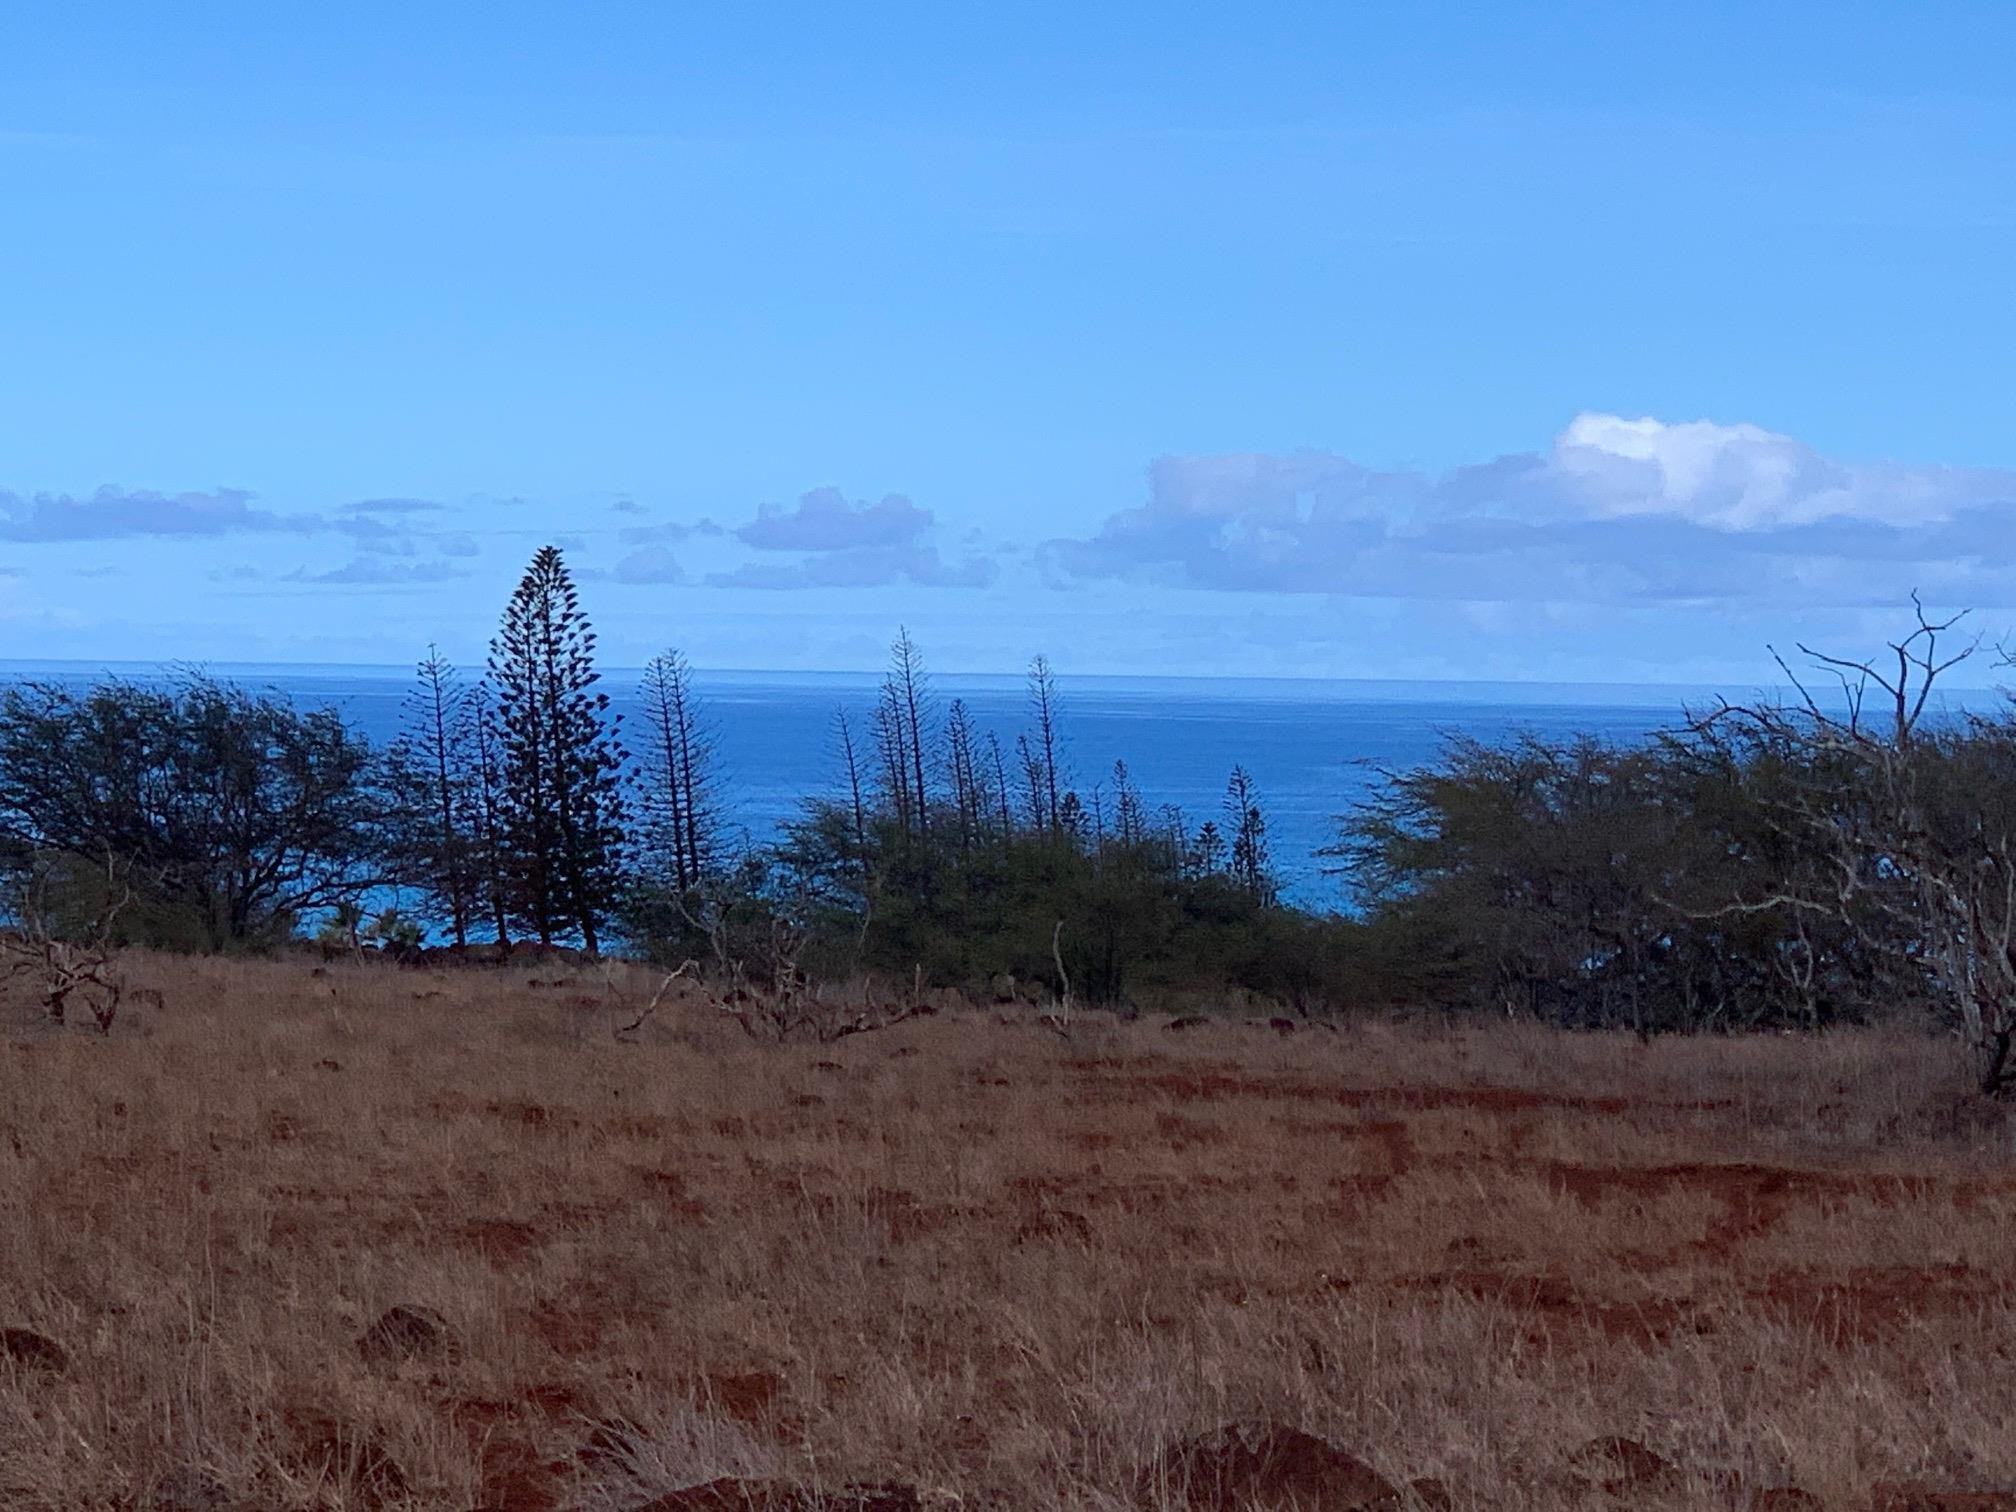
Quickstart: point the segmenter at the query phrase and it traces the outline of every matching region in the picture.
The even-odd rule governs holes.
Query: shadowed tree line
[[[336,713],[189,672],[163,685],[111,678],[87,689],[30,681],[0,695],[0,837],[17,915],[57,934],[104,930],[113,942],[215,952],[275,950],[313,928],[326,947],[417,953],[429,935],[447,952],[486,953],[521,944],[702,960],[756,979],[778,971],[781,951],[824,974],[870,974],[1119,1003],[1135,988],[1240,986],[1309,1003],[1321,982],[1282,963],[1326,926],[1277,903],[1259,798],[1244,770],[1232,773],[1223,814],[1194,827],[1172,809],[1151,815],[1122,763],[1086,787],[1067,768],[1058,682],[1041,657],[1030,668],[1030,728],[1007,741],[935,696],[920,647],[902,634],[867,728],[835,716],[836,794],[810,798],[777,843],[754,847],[730,833],[711,726],[684,656],[670,648],[648,665],[627,727],[600,684],[594,634],[559,551],[540,550],[505,608],[484,669],[469,677],[431,648],[418,665],[397,739],[375,750]]]
[[[1319,983],[1312,955],[1330,924],[1281,905],[1268,857],[1264,813],[1250,776],[1234,769],[1221,816],[1195,825],[1173,807],[1151,814],[1123,761],[1090,783],[1080,782],[1067,764],[1062,697],[1047,660],[1037,657],[1028,675],[1029,728],[1007,747],[996,732],[980,732],[963,701],[936,697],[916,643],[900,635],[867,730],[857,730],[844,710],[834,724],[835,792],[806,799],[778,842],[740,857],[683,906],[637,922],[636,943],[661,959],[722,953],[722,934],[780,940],[798,967],[825,978],[865,973],[1097,1004],[1127,1004],[1137,993],[1239,987],[1312,1005]]]
[[[1835,687],[1824,700],[1781,660],[1796,698],[1699,710],[1673,731],[1638,746],[1525,738],[1500,747],[1455,738],[1434,767],[1388,776],[1379,795],[1350,819],[1334,852],[1358,899],[1365,929],[1395,941],[1408,978],[1392,983],[1403,997],[1584,1027],[1628,1026],[1640,1032],[1822,1027],[1901,1013],[1926,1015],[1957,1033],[1984,1091],[2008,1090],[2016,996],[2016,704],[1985,713],[1951,710],[1933,695],[1939,678],[1978,647],[1941,651],[1957,620],[1932,621],[1921,609],[1908,633],[1867,662],[1801,649]]]
[[[1243,768],[1230,773],[1220,813],[1196,817],[1145,802],[1124,761],[1088,777],[1071,768],[1066,701],[1044,658],[1029,667],[1026,728],[1005,739],[935,692],[920,648],[903,633],[866,723],[838,711],[831,732],[833,782],[764,846],[731,836],[710,721],[684,657],[670,649],[648,665],[630,729],[612,711],[595,666],[595,638],[558,550],[544,549],[510,599],[481,675],[466,678],[431,649],[419,665],[399,739],[376,751],[336,715],[190,673],[167,687],[110,679],[86,690],[28,682],[0,696],[0,839],[20,921],[182,950],[272,950],[318,924],[325,939],[414,953],[429,932],[452,954],[523,942],[697,963],[744,983],[864,980],[1092,1005],[1201,1003],[1235,988],[1306,1014],[1404,1006],[1531,1017],[1562,1026],[1661,1032],[1825,1027],[1901,1010],[1925,1012],[1958,1032],[1984,1088],[2003,1090],[2016,1023],[2016,716],[1944,712],[1933,687],[1973,646],[1941,654],[1955,623],[1925,616],[1872,662],[1807,652],[1839,693],[1717,706],[1639,744],[1452,737],[1431,765],[1384,775],[1329,851],[1352,907],[1320,914],[1279,898],[1261,799]],[[368,918],[363,904],[389,897],[402,906]]]

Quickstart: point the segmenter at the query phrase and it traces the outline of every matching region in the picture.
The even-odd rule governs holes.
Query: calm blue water
[[[1548,737],[1583,731],[1626,741],[1678,722],[1686,706],[1707,701],[1708,689],[1640,686],[1078,678],[1061,681],[1065,760],[1081,794],[1110,781],[1114,760],[1123,758],[1151,810],[1174,802],[1196,823],[1218,817],[1227,777],[1236,762],[1253,774],[1264,803],[1273,858],[1290,896],[1307,907],[1339,906],[1343,895],[1315,852],[1335,839],[1336,819],[1367,793],[1379,768],[1404,768],[1431,761],[1448,731],[1497,740],[1523,728]],[[768,838],[808,794],[840,795],[844,778],[834,734],[836,712],[845,708],[864,742],[879,680],[876,674],[701,673],[695,681],[716,737],[721,790],[730,823],[756,841]],[[396,735],[411,673],[399,668],[217,665],[212,674],[285,693],[301,705],[334,705],[375,742]],[[953,697],[963,698],[981,730],[998,732],[1013,764],[1015,735],[1028,726],[1026,695],[1020,678],[939,676],[931,684],[940,712]],[[86,667],[73,663],[3,663],[0,679],[31,677],[87,681],[109,670],[141,679],[162,676],[160,666]],[[633,711],[636,673],[610,672],[604,681],[619,711]]]

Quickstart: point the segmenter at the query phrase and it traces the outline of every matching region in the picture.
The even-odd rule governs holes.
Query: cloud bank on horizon
[[[942,619],[981,653],[1031,624],[1054,625],[1088,656],[1122,669],[1240,670],[1365,675],[1337,654],[1405,606],[1432,618],[1416,668],[1477,668],[1465,640],[1524,645],[1540,675],[1610,665],[1558,647],[1608,616],[1620,629],[1617,671],[1637,677],[1662,665],[1656,642],[1694,640],[1716,618],[1801,629],[1806,615],[1860,616],[1896,606],[1914,588],[1936,603],[1996,608],[2016,601],[2016,470],[1837,459],[1755,424],[1656,420],[1585,411],[1544,447],[1440,471],[1375,468],[1330,451],[1162,456],[1148,465],[1146,497],[1048,540],[1014,543],[1015,513],[948,521],[902,493],[857,500],[830,486],[759,507],[736,523],[660,517],[647,501],[616,499],[598,526],[579,507],[542,509],[536,501],[361,499],[316,512],[267,508],[243,488],[171,493],[105,487],[87,496],[0,492],[0,544],[10,548],[0,612],[49,656],[92,619],[47,588],[57,574],[141,577],[174,548],[200,554],[212,628],[239,601],[245,645],[257,643],[280,595],[301,636],[340,623],[347,647],[382,644],[388,661],[442,632],[429,618],[498,595],[533,544],[563,538],[583,579],[597,583],[606,642],[643,649],[669,616],[701,623],[700,658],[715,626],[747,665],[859,665],[865,622]],[[161,592],[116,623],[137,657],[151,655],[194,606]],[[357,595],[383,601],[358,629]],[[232,548],[259,561],[219,561]]]
[[[2016,556],[2016,470],[1841,462],[1754,424],[1683,423],[1584,412],[1543,452],[1508,455],[1440,474],[1375,470],[1328,452],[1165,457],[1151,464],[1147,502],[1111,515],[1091,536],[1046,542],[1038,557],[1053,582],[1119,579],[1198,589],[1474,602],[1554,600],[1599,603],[1767,598],[1832,607],[1893,603],[1913,586],[1944,597],[2001,593]]]

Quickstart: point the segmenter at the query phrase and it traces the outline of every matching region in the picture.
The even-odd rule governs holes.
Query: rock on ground
[[[1143,1490],[1149,1497],[1160,1491],[1193,1508],[1221,1512],[1398,1512],[1404,1504],[1400,1491],[1357,1457],[1314,1435],[1273,1422],[1242,1422],[1225,1425],[1170,1447],[1149,1471]]]

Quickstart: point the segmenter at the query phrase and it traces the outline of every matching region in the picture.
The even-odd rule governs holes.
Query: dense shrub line
[[[1883,664],[1820,659],[1845,680],[1846,702],[1712,708],[1643,743],[1450,738],[1434,764],[1386,775],[1373,798],[1342,819],[1333,859],[1352,908],[1318,913],[1278,897],[1259,794],[1243,769],[1231,773],[1222,814],[1196,823],[1172,807],[1151,813],[1122,762],[1087,785],[1070,772],[1057,679],[1040,657],[1029,673],[1029,729],[1009,744],[933,694],[920,649],[903,634],[867,730],[838,717],[833,791],[808,797],[774,844],[729,843],[705,711],[676,650],[651,663],[640,730],[622,732],[594,669],[595,640],[558,551],[544,549],[512,598],[483,677],[466,681],[433,652],[421,663],[403,737],[376,751],[335,714],[190,674],[175,686],[22,684],[0,696],[0,829],[18,919],[48,933],[107,928],[121,941],[204,951],[270,950],[319,925],[326,943],[411,949],[429,933],[459,948],[520,941],[700,962],[748,983],[872,977],[1118,1006],[1239,989],[1307,1013],[1407,1004],[1652,1032],[1825,1026],[1924,1009],[1961,1031],[1984,1087],[2002,1087],[2016,1015],[2016,721],[2008,714],[1942,717],[1932,696],[1945,624],[1920,619]],[[404,907],[368,919],[363,902],[391,893]]]
[[[1123,765],[1082,791],[1066,767],[1057,681],[1040,657],[1031,669],[1031,730],[1010,747],[934,696],[919,648],[902,635],[870,730],[838,727],[840,796],[811,796],[778,844],[738,848],[723,822],[710,730],[683,657],[669,650],[647,667],[640,728],[621,730],[595,670],[595,638],[558,550],[539,552],[507,607],[484,674],[468,680],[433,650],[420,662],[400,739],[376,751],[337,714],[191,672],[167,687],[111,677],[87,689],[30,681],[0,695],[0,835],[16,921],[57,937],[102,929],[116,942],[195,951],[269,951],[316,929],[325,947],[413,952],[430,935],[475,960],[483,944],[621,948],[657,958],[696,957],[758,980],[782,968],[964,983],[1122,1003],[1135,990],[1239,986],[1313,1007],[1325,997],[1321,960],[1339,926],[1279,905],[1259,797],[1244,770],[1231,774],[1223,816],[1192,826],[1172,808],[1150,816]]]

